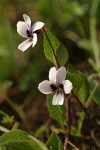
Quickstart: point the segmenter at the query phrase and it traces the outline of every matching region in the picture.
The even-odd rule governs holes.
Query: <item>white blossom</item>
[[[23,16],[24,21],[19,21],[17,24],[17,31],[19,34],[20,35],[28,39],[26,40],[19,45],[18,48],[20,50],[24,52],[24,51],[32,45],[33,48],[36,44],[37,42],[37,31],[41,29],[45,24],[43,22],[37,21],[36,24],[35,22],[33,26],[31,26],[31,21],[29,16],[25,14]]]
[[[64,94],[69,94],[71,91],[73,87],[71,82],[69,80],[65,80],[66,76],[66,68],[64,67],[60,67],[57,71],[55,67],[52,67],[49,72],[49,81],[47,80],[45,80],[39,84],[38,88],[41,92],[45,94],[49,94],[53,92],[55,93],[54,98],[53,96],[52,104],[55,105],[62,105],[64,102]]]

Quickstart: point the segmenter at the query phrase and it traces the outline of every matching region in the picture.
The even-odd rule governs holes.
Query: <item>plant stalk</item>
[[[69,96],[65,95],[65,99],[66,113],[66,117],[68,121],[67,132],[64,143],[64,150],[67,150],[68,144],[69,139],[70,140],[71,126],[71,115],[70,102],[70,94]]]
[[[86,101],[85,106],[87,109],[89,105],[94,94],[98,86],[98,82],[94,87]],[[79,133],[80,132],[82,128],[83,121],[85,116],[85,113],[83,112],[81,112],[79,119],[79,123],[80,121],[78,128]]]
[[[93,48],[93,51],[95,59],[96,64],[99,68],[100,64],[100,54],[99,51],[100,53],[98,43],[97,41],[96,30],[96,14],[99,4],[100,0],[93,0],[93,1],[90,13],[90,34]]]
[[[87,111],[87,108],[83,106],[83,105],[75,94],[73,93],[74,96],[81,107],[88,118],[90,122],[93,126],[97,128],[97,127],[90,117]],[[88,106],[93,95],[92,96],[90,95],[88,99],[88,104],[87,104]]]

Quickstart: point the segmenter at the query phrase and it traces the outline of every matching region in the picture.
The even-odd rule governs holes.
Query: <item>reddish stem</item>
[[[90,122],[94,127],[99,129],[100,130],[92,120],[89,115],[87,111],[87,108],[84,106],[83,105],[75,94],[73,93],[74,96],[81,107],[88,118]]]
[[[67,150],[68,142],[70,140],[71,126],[71,115],[70,102],[69,96],[65,95],[65,99],[66,113],[66,117],[68,121],[67,132],[64,143],[64,150]]]

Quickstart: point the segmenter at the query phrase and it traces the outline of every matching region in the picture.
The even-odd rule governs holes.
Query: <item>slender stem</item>
[[[85,104],[86,108],[88,107],[95,92],[98,86],[98,82],[94,87],[89,96],[88,99],[87,99]],[[84,111],[83,113],[82,111],[79,118],[79,119],[78,123],[79,121],[78,126],[78,132],[80,132],[82,128],[83,122],[85,115]]]
[[[50,46],[55,59],[55,65],[57,69],[60,67],[58,60],[55,54],[55,51],[49,38],[45,29],[44,27],[43,30],[45,34]]]
[[[11,131],[6,128],[0,125],[0,131],[4,132],[5,133]]]
[[[95,124],[90,117],[87,111],[86,107],[87,107],[88,107],[88,106],[90,103],[92,97],[97,87],[95,87],[92,93],[92,95],[91,93],[89,97],[88,98],[88,102],[87,100],[86,106],[85,108],[83,105],[75,94],[73,93],[74,96],[81,107],[88,118],[93,126],[97,128]],[[81,121],[82,121],[82,120],[81,119]]]
[[[0,94],[2,94],[9,105],[18,117],[19,118],[21,122],[23,122],[27,131],[30,132],[30,128],[28,124],[22,115],[20,114],[15,106],[11,100],[1,91],[0,90],[1,93]],[[0,111],[0,113],[1,113],[1,112]]]
[[[19,125],[19,122],[16,121],[11,130],[15,130],[18,129]]]
[[[74,144],[69,141],[68,140],[68,144],[72,146],[75,150],[79,150]]]
[[[93,1],[90,13],[90,34],[93,47],[93,51],[95,59],[95,61],[98,67],[99,67],[100,63],[100,59],[99,48],[97,41],[96,30],[96,12],[99,5],[99,2],[100,0],[93,0]]]
[[[86,31],[81,20],[80,21],[79,16],[75,21],[78,28],[79,32],[83,38],[86,38],[87,34],[86,36]]]
[[[85,113],[87,117],[91,120],[89,115],[88,114],[86,109],[80,101],[77,96],[76,96],[73,92],[74,96],[81,107]]]
[[[23,118],[19,112],[17,110],[15,106],[11,100],[0,90],[1,95],[2,94],[9,105],[13,110],[22,122],[23,122],[24,119]],[[2,114],[6,116],[5,113],[2,113]],[[0,112],[1,114],[1,110]]]
[[[70,103],[70,94],[69,97],[66,95],[65,94],[65,99],[66,113],[66,117],[68,121],[67,132],[64,143],[64,150],[67,150],[68,142],[70,139],[71,125],[71,116]]]
[[[91,74],[88,78],[88,80],[92,80],[94,78],[98,78],[100,74],[100,73],[93,73],[95,74]]]

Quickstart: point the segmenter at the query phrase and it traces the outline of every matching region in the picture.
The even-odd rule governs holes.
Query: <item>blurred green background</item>
[[[45,78],[48,73],[49,69],[52,64],[47,61],[43,53],[43,37],[39,36],[37,45],[33,48],[30,48],[26,51],[24,53],[18,50],[18,46],[21,42],[26,40],[19,35],[18,34],[16,28],[16,24],[19,20],[23,20],[23,14],[29,15],[33,23],[38,20],[44,22],[46,27],[65,45],[68,50],[70,57],[69,62],[77,68],[83,70],[87,72],[91,72],[98,71],[98,65],[95,57],[92,43],[91,24],[92,17],[96,22],[94,28],[96,27],[97,31],[97,35],[98,41],[100,36],[100,15],[99,11],[100,5],[99,0],[96,4],[95,0],[27,0],[29,1],[21,0],[16,1],[12,0],[0,0],[0,85],[1,89],[7,89],[10,87],[17,87],[19,91],[24,91],[33,90],[37,88],[39,82],[44,78]],[[90,67],[88,61],[89,57],[91,63],[93,67]]]
[[[81,70],[86,75],[89,80],[93,88],[95,84],[94,80],[99,83],[100,79],[100,16],[100,0],[26,0],[0,0],[0,109],[11,116],[13,115],[17,121],[17,123],[20,122],[20,129],[26,130],[30,133],[32,133],[42,125],[47,123],[48,124],[52,124],[52,121],[48,123],[50,120],[48,112],[44,95],[38,91],[38,84],[45,79],[48,79],[48,74],[50,67],[54,65],[47,61],[44,55],[43,44],[43,35],[39,35],[38,42],[34,48],[31,47],[23,53],[22,51],[18,50],[18,45],[26,39],[20,36],[17,32],[16,25],[18,21],[23,21],[23,14],[29,15],[33,23],[37,21],[41,21],[45,23],[45,27],[49,29],[65,46],[69,53],[69,63],[77,69]],[[100,84],[98,87],[93,98],[97,104],[100,104]],[[97,108],[96,104],[92,103],[92,108],[90,113],[92,116],[94,112],[96,117],[98,117],[100,111]],[[41,134],[37,137],[42,138],[47,140],[50,131],[49,130],[47,125],[46,126],[46,130],[43,126],[42,132],[46,131],[47,137]],[[13,119],[8,117],[6,122],[9,123],[6,127],[11,129],[11,124],[10,124]],[[87,124],[85,124],[84,129],[87,129]],[[79,138],[77,143],[80,145]],[[2,126],[1,115],[0,117],[1,124]],[[91,141],[89,145],[94,144]],[[34,134],[37,136],[38,131]],[[24,122],[22,126],[21,121]],[[77,110],[78,108],[76,104]]]

